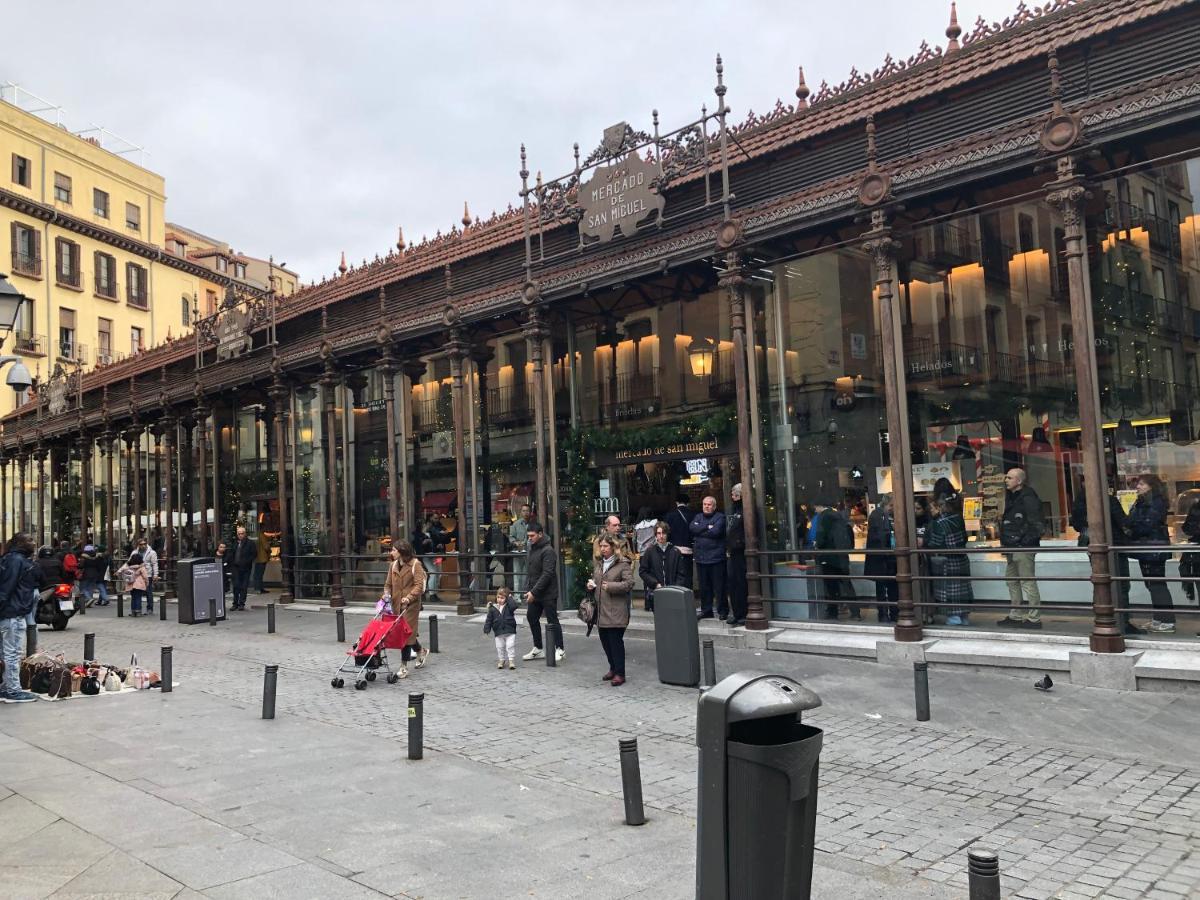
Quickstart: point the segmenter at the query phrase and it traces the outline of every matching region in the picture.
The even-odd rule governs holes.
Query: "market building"
[[[556,178],[522,150],[516,206],[481,221],[468,213],[445,234],[407,244],[296,291],[225,297],[191,336],[84,376],[79,401],[53,415],[30,402],[4,421],[1,516],[10,529],[31,515],[15,488],[33,447],[72,447],[85,458],[132,434],[147,454],[133,493],[102,477],[83,501],[87,518],[119,543],[123,521],[162,529],[168,555],[208,551],[240,521],[274,536],[286,595],[368,598],[384,547],[433,515],[453,531],[441,583],[467,613],[494,578],[510,577],[503,536],[520,505],[528,502],[566,552],[568,587],[599,520],[615,512],[628,523],[669,514],[682,492],[694,508],[710,493],[725,507],[737,482],[758,514],[746,518],[751,630],[806,613],[822,582],[803,566],[804,525],[816,505],[847,505],[862,549],[865,513],[883,492],[894,495],[899,641],[919,639],[927,590],[917,539],[919,501],[945,476],[962,495],[978,601],[1005,604],[1004,561],[996,543],[1006,469],[1021,466],[1040,498],[1046,531],[1037,562],[1045,606],[1080,612],[1096,652],[1120,651],[1107,516],[1089,515],[1090,547],[1081,550],[1070,513],[1083,495],[1090,511],[1107,509],[1108,491],[1127,503],[1137,475],[1159,474],[1171,498],[1171,538],[1200,489],[1200,259],[1194,191],[1200,175],[1200,5],[1188,0],[1059,0],[965,32],[952,14],[945,45],[811,92],[801,71],[794,102],[734,123],[725,104],[737,81],[718,61],[710,110],[691,123],[616,124]],[[849,577],[858,596],[874,596],[856,552]],[[1170,584],[1178,609],[1189,609],[1183,583]],[[1135,569],[1131,603],[1148,603]]]

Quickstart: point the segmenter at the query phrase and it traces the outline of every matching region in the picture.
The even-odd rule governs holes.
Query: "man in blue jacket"
[[[4,678],[0,693],[0,700],[9,704],[36,701],[37,696],[21,689],[19,675],[20,662],[25,648],[26,618],[37,604],[37,574],[31,558],[34,551],[34,542],[28,534],[17,533],[10,541],[5,555],[0,563],[0,641],[4,663]]]
[[[720,617],[725,618],[729,612],[726,594],[726,519],[723,513],[717,511],[717,500],[712,496],[706,496],[702,503],[702,512],[693,518],[689,529],[693,539],[694,556],[700,588],[701,608],[696,616],[701,619],[714,617],[713,602],[715,596]]]

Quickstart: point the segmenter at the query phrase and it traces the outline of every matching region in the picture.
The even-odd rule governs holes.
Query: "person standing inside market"
[[[693,539],[694,555],[699,579],[701,607],[696,617],[702,619],[714,617],[714,600],[721,619],[729,614],[726,592],[726,516],[718,511],[716,498],[710,495],[703,498],[702,511],[694,517],[689,529]]]
[[[565,648],[561,626],[558,619],[557,556],[540,523],[533,521],[528,524],[529,549],[527,563],[527,590],[524,596],[528,605],[527,617],[534,646],[522,659],[528,661],[543,658],[545,654],[542,637],[541,616],[546,615],[547,633],[554,632],[556,662],[565,659]]]
[[[519,511],[519,516],[511,525],[509,531],[509,539],[514,555],[512,563],[514,593],[520,596],[525,590],[525,579],[528,545],[528,528],[531,516],[531,507],[527,504],[522,504]]]
[[[1169,510],[1165,487],[1156,474],[1141,475],[1136,484],[1137,497],[1127,519],[1131,544],[1164,547],[1170,543],[1167,521]],[[1176,625],[1173,602],[1165,576],[1166,563],[1170,557],[1170,551],[1141,551],[1131,554],[1139,563],[1143,579],[1151,598],[1153,616],[1146,629],[1152,633],[1175,633]]]
[[[892,498],[890,494],[882,494],[868,519],[866,550],[879,552],[868,552],[864,565],[864,575],[874,579],[878,613],[879,624],[895,624],[898,614],[898,583],[895,577],[897,571],[894,550],[894,525],[892,513]]]
[[[997,624],[1006,627],[1041,629],[1040,592],[1035,576],[1035,548],[1040,547],[1043,525],[1040,498],[1027,482],[1027,474],[1022,468],[1012,468],[1005,474],[1006,500],[1000,528],[1001,547],[1018,549],[1020,551],[1007,553],[1006,577],[1011,606],[1009,614]]]
[[[252,574],[252,584],[257,594],[265,594],[266,592],[263,582],[266,568],[271,556],[270,540],[265,532],[260,529],[256,541],[256,554]]]
[[[742,485],[738,482],[731,490],[732,505],[730,513],[727,517],[727,526],[726,545],[728,553],[726,580],[730,609],[726,623],[735,626],[744,626],[748,610],[748,592],[745,550],[744,517],[742,495]]]
[[[233,610],[244,610],[250,578],[256,555],[255,545],[248,539],[246,530],[244,526],[238,526],[236,533],[236,542],[230,554],[230,564],[233,584]]]

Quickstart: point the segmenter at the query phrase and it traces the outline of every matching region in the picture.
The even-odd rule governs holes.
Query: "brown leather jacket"
[[[420,561],[415,558],[406,564],[403,560],[397,560],[390,566],[384,593],[391,597],[393,608],[397,613],[403,615],[412,631],[412,635],[407,643],[411,646],[418,640],[419,614],[427,580],[427,575]]]

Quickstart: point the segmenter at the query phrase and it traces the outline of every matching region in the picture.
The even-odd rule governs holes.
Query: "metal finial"
[[[1048,64],[1050,75],[1050,81],[1049,96],[1052,101],[1054,113],[1058,115],[1063,113],[1061,83],[1059,69],[1059,62],[1056,48],[1052,48],[1049,55]]]
[[[543,185],[542,173],[540,169],[536,172],[536,189],[539,193],[542,191]]]
[[[960,44],[958,39],[963,31],[959,25],[957,17],[956,2],[951,1],[950,21],[945,33],[948,40],[946,52],[948,53],[960,49]]]
[[[723,74],[724,70],[722,58],[719,53],[716,57],[716,62],[715,69],[717,77],[717,84],[715,88],[715,93],[719,98],[723,98],[726,92],[726,88],[723,81]]]
[[[397,251],[403,252],[406,248],[406,244],[404,239],[402,226],[398,226],[398,238],[396,244]]]
[[[580,152],[579,143],[575,142],[573,145],[574,157],[574,169],[577,176],[580,169]]]
[[[448,296],[452,291],[452,278],[450,265],[446,264],[443,269],[445,290]]]
[[[520,146],[520,151],[521,169],[519,173],[523,181],[527,179],[529,174],[527,166],[527,157],[525,144],[523,142]]]
[[[386,295],[384,287],[381,286],[378,291],[379,311],[381,319],[386,319]]]
[[[340,262],[338,266],[338,270],[343,276],[348,270],[348,268],[346,260],[345,251],[342,251],[341,256]]]
[[[873,114],[869,114],[866,121],[867,147],[867,154],[868,170],[872,172],[876,171],[876,128]]]
[[[327,305],[323,305],[321,309],[321,331],[323,336],[327,332],[328,324],[328,309]]]
[[[810,95],[810,91],[806,84],[803,67],[799,66],[798,85],[795,92],[797,99],[797,109],[804,109],[808,108],[808,98]]]
[[[656,109],[652,109],[652,119],[653,125],[657,127],[659,124],[659,111]]]
[[[464,228],[469,227],[472,222],[472,218],[470,214],[467,201],[464,201],[464,205],[462,221]]]

